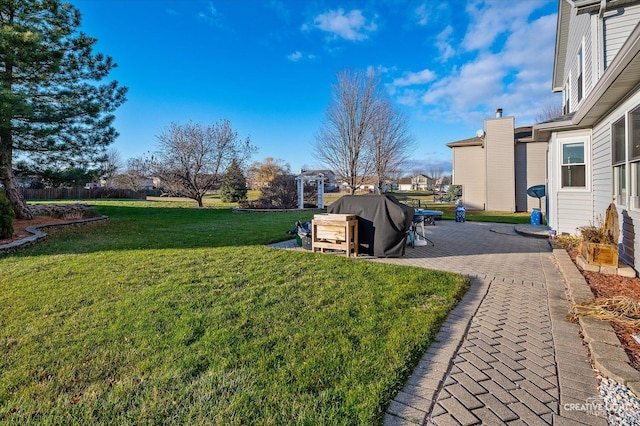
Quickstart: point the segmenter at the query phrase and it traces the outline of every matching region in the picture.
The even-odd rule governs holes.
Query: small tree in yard
[[[19,193],[14,174],[13,156],[23,159],[25,165],[38,169],[47,168],[47,164],[64,163],[66,168],[85,168],[104,160],[105,148],[118,136],[112,125],[114,118],[112,112],[125,101],[126,88],[119,87],[117,82],[100,83],[116,65],[110,57],[92,53],[97,40],[78,31],[80,24],[80,13],[72,4],[58,0],[12,0],[3,2],[0,11],[0,93],[0,181],[18,219],[31,219],[32,215]]]
[[[182,125],[173,123],[158,136],[159,144],[159,150],[156,157],[152,158],[152,164],[154,175],[160,178],[164,185],[197,202],[199,207],[203,207],[203,197],[209,191],[220,188],[224,172],[234,160],[240,165],[245,163],[255,149],[249,137],[245,139],[239,138],[238,133],[231,127],[231,123],[225,119],[212,125],[206,126],[190,122]]]
[[[240,166],[237,161],[233,160],[231,164],[227,170],[223,179],[220,191],[221,200],[224,202],[236,202],[248,199],[247,198],[247,188],[245,176]]]

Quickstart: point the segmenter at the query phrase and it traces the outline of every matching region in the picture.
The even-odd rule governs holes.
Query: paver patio
[[[554,262],[553,254],[546,240],[518,235],[512,225],[465,222],[439,221],[436,226],[427,228],[427,236],[436,246],[406,248],[405,257],[371,260],[461,273],[471,278],[472,286],[459,305],[452,311],[433,344],[424,355],[403,389],[389,406],[385,418],[385,425],[430,424],[444,425],[505,424],[607,425],[605,413],[598,408],[598,382],[579,334],[579,326],[568,321],[568,304],[563,279]]]

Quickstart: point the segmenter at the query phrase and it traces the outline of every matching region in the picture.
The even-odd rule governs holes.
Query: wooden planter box
[[[315,215],[312,224],[312,251],[319,249],[322,253],[327,249],[344,251],[347,257],[351,257],[352,254],[357,257],[358,253],[358,223],[356,215],[336,214],[323,214],[319,215]]]
[[[587,262],[589,264],[593,264],[605,266],[611,266],[618,267],[618,249],[617,245],[602,244],[585,241],[582,241],[580,247],[580,253]]]

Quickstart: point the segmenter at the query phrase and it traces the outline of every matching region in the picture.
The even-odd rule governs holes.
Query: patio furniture
[[[404,255],[408,230],[410,229],[415,209],[401,204],[394,196],[386,195],[345,195],[331,204],[327,209],[327,213],[342,214],[352,214],[357,216],[358,224],[358,236],[359,252],[378,257],[399,257]]]

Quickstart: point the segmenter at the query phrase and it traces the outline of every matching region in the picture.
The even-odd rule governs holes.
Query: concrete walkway
[[[569,304],[563,279],[555,263],[551,249],[545,239],[522,236],[510,225],[465,222],[439,221],[436,226],[426,228],[427,237],[436,245],[416,248],[407,247],[405,256],[397,259],[372,259],[373,261],[415,266],[460,273],[472,279],[472,286],[461,302],[450,314],[444,325],[402,390],[388,407],[385,417],[385,425],[421,424],[425,425],[522,424],[572,425],[576,424],[607,425],[597,387],[598,381],[581,338],[579,326],[567,320]]]

